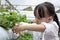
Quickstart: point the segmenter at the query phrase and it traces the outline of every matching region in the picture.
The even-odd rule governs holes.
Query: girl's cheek
[[[40,22],[36,21],[37,24],[40,24],[38,23]]]
[[[42,23],[38,20],[36,20],[36,23],[38,24]]]

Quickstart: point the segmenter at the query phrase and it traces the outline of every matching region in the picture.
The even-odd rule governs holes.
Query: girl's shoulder
[[[52,29],[58,30],[59,28],[59,27],[55,21],[50,22],[48,23],[44,22],[40,23],[43,24],[46,28],[46,30],[54,30]]]
[[[52,25],[53,24],[55,28],[59,29],[59,28],[58,24],[54,21],[53,21]]]
[[[54,26],[58,27],[58,24],[54,21],[50,22],[47,23],[45,22],[40,23],[43,24],[46,26]]]

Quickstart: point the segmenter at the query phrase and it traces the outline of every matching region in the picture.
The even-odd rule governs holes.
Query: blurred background
[[[18,1],[14,0],[0,0],[0,5],[4,8],[8,9],[10,11],[15,11],[21,14],[26,14],[28,19],[33,20],[34,20],[34,16],[33,13],[35,6],[39,4],[47,1],[48,2],[52,2],[50,3],[54,4],[55,8],[55,10],[59,18],[60,21],[60,15],[59,17],[60,13],[60,0],[16,0]]]
[[[28,22],[28,23],[31,23],[35,21],[34,19],[36,18],[34,17],[34,9],[36,6],[37,5],[44,2],[51,2],[52,4],[54,4],[56,13],[57,14],[60,22],[60,0],[0,0],[0,15],[1,13],[9,13],[9,12],[15,13],[15,12],[19,14],[23,15],[22,17],[23,19],[20,20],[20,21],[19,20],[17,21],[14,19],[16,24],[17,22],[21,22],[21,20],[23,20],[23,22]],[[29,35],[29,37],[33,37],[30,34],[25,34],[25,37],[26,35]],[[8,25],[10,29],[13,25],[10,27],[10,24]],[[32,21],[32,22],[29,21],[27,21],[27,19]],[[20,40],[20,39],[22,40],[20,37],[18,40]],[[19,16],[14,14],[15,16]],[[4,23],[5,20],[2,23]],[[26,39],[27,37],[25,39],[22,39],[25,40],[25,39],[28,40]],[[23,15],[24,13],[25,15]],[[13,17],[11,17],[13,19]],[[8,20],[10,22],[10,20]],[[28,18],[26,19],[26,18]],[[7,24],[5,23],[5,24]],[[13,15],[12,16],[13,16]],[[26,16],[25,16],[26,15]],[[18,18],[19,18],[19,17]],[[13,22],[13,21],[12,21]],[[1,23],[0,23],[1,24]],[[32,40],[32,39],[31,39]]]

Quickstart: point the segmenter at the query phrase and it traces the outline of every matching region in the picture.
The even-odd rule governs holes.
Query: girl
[[[0,25],[0,40],[16,40],[17,39],[19,35],[15,33],[14,34],[12,30],[7,30],[9,29],[4,26]]]
[[[40,37],[41,35],[40,40],[42,40],[43,39],[43,35],[44,35],[44,40],[59,40],[58,36],[59,26],[59,22],[56,14],[55,11],[54,5],[48,2],[43,2],[45,3],[40,4],[35,7],[34,14],[36,22],[36,24],[29,24],[23,25],[21,24],[14,26],[14,29],[16,33],[20,31],[27,30],[29,30],[41,32],[41,34]]]

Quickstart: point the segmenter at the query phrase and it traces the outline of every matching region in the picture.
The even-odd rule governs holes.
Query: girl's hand
[[[19,33],[19,32],[24,30],[24,29],[23,25],[19,24],[14,26],[14,31],[15,33]]]

